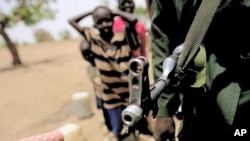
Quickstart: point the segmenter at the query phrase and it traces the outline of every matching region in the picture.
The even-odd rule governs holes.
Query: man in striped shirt
[[[103,92],[101,96],[103,103],[104,109],[106,109],[110,120],[112,127],[112,132],[115,136],[115,140],[120,140],[121,138],[120,132],[122,124],[121,115],[123,109],[128,105],[129,93],[128,83],[129,79],[128,71],[129,67],[129,62],[132,57],[132,50],[136,50],[140,45],[137,39],[136,32],[134,28],[137,20],[132,14],[120,12],[116,13],[111,12],[107,7],[100,6],[95,8],[92,12],[85,13],[69,20],[69,22],[78,32],[82,34],[84,38],[81,44],[81,50],[83,57],[99,70],[102,84],[101,88]],[[113,26],[113,20],[115,16],[120,16],[128,23],[126,29],[116,33],[112,32]],[[90,15],[92,15],[94,23],[94,28],[82,27],[78,24],[81,20]]]

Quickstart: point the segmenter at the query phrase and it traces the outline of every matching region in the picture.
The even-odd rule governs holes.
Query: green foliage
[[[145,7],[141,6],[136,6],[134,10],[134,14],[137,16],[138,20],[145,24],[145,26],[148,18],[148,16],[147,9]]]
[[[34,34],[35,38],[37,42],[45,42],[54,41],[54,37],[46,30],[41,28],[36,30],[35,29]]]
[[[147,9],[146,8],[141,6],[137,6],[136,8],[135,6],[134,13],[135,14],[140,16],[144,16],[147,15]]]
[[[110,3],[109,4],[109,0],[103,0],[102,2],[104,6],[105,6],[109,7]]]
[[[69,30],[65,29],[66,30],[61,30],[59,33],[60,39],[64,40],[71,39],[72,38],[71,34]]]
[[[0,22],[7,19],[8,22],[7,22],[5,26],[12,26],[16,24],[18,22],[22,21],[27,25],[33,25],[40,21],[44,19],[54,19],[55,17],[55,13],[56,11],[51,8],[50,4],[56,1],[57,0],[6,0],[6,2],[10,2],[14,3],[9,13],[0,13]]]

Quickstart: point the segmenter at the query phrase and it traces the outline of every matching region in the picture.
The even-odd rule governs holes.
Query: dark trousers
[[[102,112],[105,124],[105,125],[109,131],[112,131],[112,127],[111,122],[109,116],[108,110],[105,108],[104,108],[102,99],[96,96],[97,108],[101,110]]]

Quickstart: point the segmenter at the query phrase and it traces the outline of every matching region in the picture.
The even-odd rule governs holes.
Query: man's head
[[[132,13],[134,12],[135,5],[133,0],[118,0],[118,8],[122,11]]]
[[[104,33],[108,33],[112,32],[113,22],[113,15],[111,11],[107,7],[101,6],[97,6],[99,7],[96,7],[92,13],[93,18],[94,22],[94,27],[98,29],[99,29],[100,32]]]

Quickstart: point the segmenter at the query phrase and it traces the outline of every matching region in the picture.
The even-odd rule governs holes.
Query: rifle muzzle
[[[123,123],[124,123],[129,126],[133,126],[137,124],[136,123],[142,118],[142,113],[143,111],[141,107],[133,104],[131,105],[130,105],[123,110],[122,115],[122,119]]]

